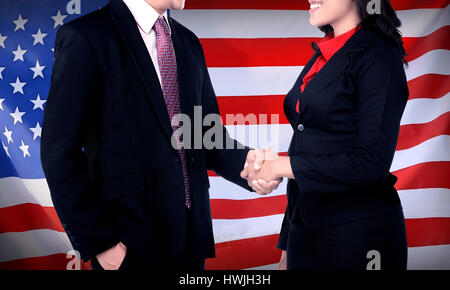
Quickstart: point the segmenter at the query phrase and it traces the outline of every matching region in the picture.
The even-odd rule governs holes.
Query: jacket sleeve
[[[55,44],[55,60],[52,73],[51,85],[44,114],[41,144],[41,161],[50,191],[53,204],[65,230],[75,250],[79,251],[83,260],[87,260],[116,244],[118,240],[114,238],[111,230],[106,221],[103,221],[100,212],[99,192],[95,191],[90,181],[88,161],[83,150],[89,133],[92,128],[96,111],[96,101],[98,89],[98,85],[101,81],[100,74],[94,54],[86,37],[70,25],[64,25],[58,31]]]
[[[292,168],[300,193],[323,193],[338,192],[383,183],[389,172],[397,143],[401,118],[409,95],[403,64],[400,58],[388,53],[381,54],[376,57],[373,57],[365,63],[356,76],[356,94],[358,110],[358,122],[357,139],[351,151],[325,155],[309,156],[298,154],[290,157]]]
[[[221,121],[217,120],[217,122],[213,122],[211,126],[204,126],[204,133],[208,134],[208,131],[216,124],[216,129],[220,129],[221,135],[221,140],[215,144],[221,145],[213,148],[204,148],[206,156],[208,169],[214,171],[219,175],[232,182],[250,191],[254,191],[249,187],[246,180],[240,177],[240,173],[242,170],[250,148],[231,138],[227,130]],[[204,74],[203,78],[202,101],[204,117],[213,114],[220,117],[220,113],[216,96],[210,78],[201,46],[199,42],[202,53],[203,72]]]
[[[287,251],[287,244],[289,232],[289,215],[288,208],[286,208],[286,209],[282,223],[282,224],[279,237],[278,242],[276,247],[281,250]]]

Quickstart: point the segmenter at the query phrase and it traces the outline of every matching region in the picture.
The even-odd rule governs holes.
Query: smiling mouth
[[[311,14],[319,9],[322,5],[322,3],[318,2],[310,2],[310,9],[309,11]]]

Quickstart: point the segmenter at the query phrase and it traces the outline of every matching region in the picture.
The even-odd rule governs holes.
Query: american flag
[[[41,124],[50,82],[55,34],[60,25],[105,5],[107,0],[41,0],[37,1],[15,0],[1,0],[0,5],[0,135],[2,145],[0,152],[0,269],[66,269],[73,256],[68,253],[72,248],[54,210],[39,159]],[[450,149],[450,52],[450,13],[447,0],[391,0],[403,24],[401,29],[408,55],[409,66],[406,71],[410,90],[410,97],[402,120],[399,141],[391,170],[399,179],[396,186],[401,198],[406,219],[409,252],[408,269],[450,269],[450,186],[449,181]],[[251,124],[226,124],[231,134],[244,129],[251,132],[265,127],[278,129],[279,140],[273,140],[282,154],[287,151],[292,132],[282,110],[282,101],[313,52],[310,43],[323,37],[321,32],[309,24],[308,4],[306,0],[187,0],[185,11],[171,11],[171,16],[192,30],[200,38],[224,120],[226,114],[279,114],[279,121],[257,119]],[[210,192],[217,257],[206,261],[206,269],[275,269],[281,253],[275,248],[286,206],[285,182],[271,195],[259,197],[210,173]]]

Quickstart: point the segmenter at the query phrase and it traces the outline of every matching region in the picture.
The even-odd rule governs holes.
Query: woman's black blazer
[[[394,185],[398,178],[389,172],[397,143],[401,118],[409,95],[402,57],[398,51],[375,32],[363,27],[353,35],[308,84],[301,94],[300,87],[306,74],[320,55],[320,50],[316,52],[305,67],[284,102],[284,111],[294,130],[288,153],[295,178],[288,181],[287,192],[288,204],[280,236],[279,247],[284,249],[290,223],[300,221],[306,225],[315,226],[336,225],[378,214],[402,207]],[[295,109],[298,98],[300,99],[299,114]]]

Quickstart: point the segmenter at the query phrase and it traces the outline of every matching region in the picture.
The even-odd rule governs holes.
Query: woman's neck
[[[344,18],[330,25],[333,27],[334,34],[334,38],[345,33],[356,27],[361,21],[359,16],[357,12],[355,11]]]

